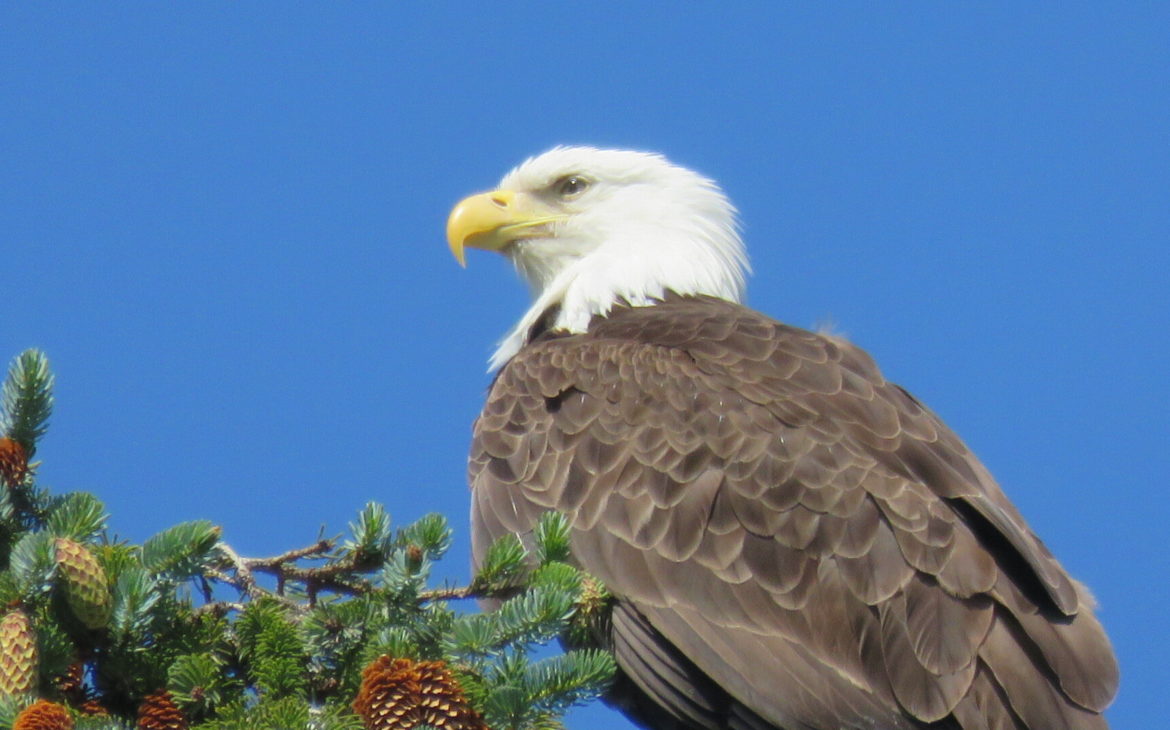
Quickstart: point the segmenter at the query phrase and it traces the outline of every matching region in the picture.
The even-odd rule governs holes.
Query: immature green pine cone
[[[17,607],[6,613],[0,621],[0,695],[9,696],[30,693],[35,689],[37,677],[37,644],[36,635],[26,614]]]
[[[71,608],[78,619],[90,629],[99,629],[105,627],[110,617],[111,601],[108,580],[104,570],[89,549],[80,543],[66,538],[57,538],[54,542],[57,564],[62,576],[66,597]]]

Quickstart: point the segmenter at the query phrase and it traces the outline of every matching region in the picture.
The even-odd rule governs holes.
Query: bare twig
[[[285,595],[286,588],[290,583],[302,586],[310,608],[316,605],[319,592],[325,591],[348,596],[366,595],[375,589],[375,585],[357,574],[377,568],[377,562],[364,555],[350,553],[342,555],[334,554],[336,540],[320,539],[313,544],[269,557],[254,558],[242,557],[226,543],[219,543],[219,549],[225,560],[221,568],[208,570],[205,577],[235,587],[250,599],[269,597],[301,610],[306,607]],[[417,597],[419,604],[423,603],[491,597],[497,593],[473,582],[466,586],[446,586],[420,591]],[[276,579],[275,590],[270,590],[258,584],[256,574],[270,575]],[[205,605],[239,610],[240,603],[209,602]],[[326,560],[324,564],[306,568],[296,563],[303,560]]]
[[[306,558],[321,557],[335,548],[335,541],[322,539],[312,545],[288,551],[276,556],[265,558],[242,558],[241,562],[253,570],[272,569],[282,565]]]
[[[217,580],[222,580],[239,588],[251,598],[257,598],[267,593],[256,584],[254,576],[246,561],[239,556],[228,544],[221,541],[218,546],[220,551],[224,555],[235,570],[236,576],[234,580],[223,574],[216,576]]]
[[[196,614],[215,614],[221,616],[231,612],[239,612],[244,610],[244,604],[236,602],[220,601],[203,604],[194,610]]]
[[[489,593],[482,590],[477,587],[469,585],[470,586],[448,586],[426,590],[419,593],[418,597],[419,603],[453,600],[475,599],[489,597]]]

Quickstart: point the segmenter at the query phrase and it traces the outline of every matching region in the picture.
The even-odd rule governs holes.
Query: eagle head
[[[453,255],[464,264],[466,247],[498,251],[509,258],[533,291],[534,304],[502,342],[492,359],[492,368],[499,367],[522,347],[532,326],[551,310],[556,313],[550,327],[571,332],[584,332],[593,316],[607,314],[615,303],[649,307],[669,292],[685,295],[708,295],[740,302],[749,263],[738,231],[735,209],[715,183],[656,154],[585,147],[558,147],[523,162],[503,178],[497,190],[468,197],[455,206],[448,221],[447,236]]]

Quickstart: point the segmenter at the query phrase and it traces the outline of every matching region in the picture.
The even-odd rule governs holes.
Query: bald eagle
[[[474,560],[480,561],[492,540],[510,533],[528,536],[541,513],[558,510],[572,523],[572,559],[607,585],[615,598],[607,641],[621,670],[608,699],[640,725],[655,728],[911,729],[1107,728],[1102,712],[1116,694],[1119,670],[1088,591],[1063,570],[977,458],[925,405],[884,377],[866,353],[839,338],[791,327],[741,305],[747,261],[733,208],[716,184],[655,154],[562,146],[525,162],[506,175],[497,190],[465,198],[451,212],[447,231],[450,248],[462,264],[467,247],[497,251],[509,258],[532,289],[535,302],[503,340],[491,363],[499,370],[474,430],[469,462]]]

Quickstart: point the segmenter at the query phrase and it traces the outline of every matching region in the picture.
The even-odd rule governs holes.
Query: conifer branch
[[[205,520],[182,521],[135,546],[109,535],[104,504],[83,491],[54,496],[39,486],[29,457],[45,432],[52,405],[52,376],[44,355],[31,350],[16,359],[0,392],[0,607],[0,728],[11,726],[16,715],[53,699],[59,717],[78,716],[77,730],[138,727],[214,729],[315,727],[321,730],[360,730],[362,725],[420,712],[450,730],[552,728],[568,706],[600,695],[614,673],[613,657],[588,643],[607,616],[608,596],[603,587],[568,564],[569,528],[563,516],[545,515],[528,547],[515,535],[491,545],[479,570],[467,585],[429,586],[432,569],[451,545],[452,531],[443,515],[431,514],[396,528],[384,506],[370,502],[360,510],[346,541],[325,538],[267,557],[244,557],[221,539],[221,528]],[[473,598],[499,598],[502,608],[490,614],[457,612],[451,603]],[[534,648],[560,636],[571,649],[560,656],[532,659]],[[234,601],[220,596],[223,587],[239,591]]]
[[[0,430],[4,431],[4,436],[10,437],[20,443],[29,459],[35,454],[37,441],[45,434],[53,406],[53,389],[54,379],[46,356],[38,350],[29,348],[12,361],[7,376],[0,390]]]

